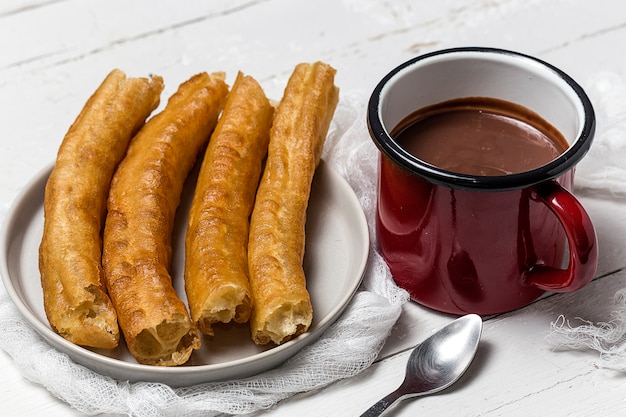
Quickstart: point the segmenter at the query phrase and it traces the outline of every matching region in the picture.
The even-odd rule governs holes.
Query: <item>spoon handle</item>
[[[363,413],[360,417],[375,417],[380,416],[391,406],[400,400],[404,394],[404,393],[400,388],[380,400]]]

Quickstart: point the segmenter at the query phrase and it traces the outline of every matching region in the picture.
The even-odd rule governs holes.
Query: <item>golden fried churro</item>
[[[312,64],[298,64],[288,82],[282,99],[278,106],[270,133],[270,140],[266,165],[259,187],[250,223],[249,249],[250,281],[254,299],[254,306],[250,321],[253,339],[257,344],[282,343],[308,330],[312,319],[312,308],[302,264],[304,255],[306,213],[313,175],[319,161],[327,132],[338,101],[338,90],[334,83],[335,70],[326,64],[318,62]]]
[[[69,341],[80,345],[110,349],[118,346],[119,332],[116,313],[105,290],[101,260],[102,246],[101,235],[106,213],[106,203],[111,177],[126,151],[131,138],[158,104],[163,85],[161,77],[143,78],[129,78],[120,70],[113,70],[89,99],[65,136],[59,149],[55,165],[46,185],[44,201],[44,230],[39,252],[39,262],[46,314],[53,329]]]
[[[212,324],[220,322],[226,323],[233,321],[243,323],[249,320],[252,300],[248,274],[247,248],[249,229],[249,220],[269,140],[269,130],[272,122],[273,108],[258,83],[251,76],[244,76],[240,73],[236,79],[216,128],[212,135],[201,167],[189,216],[186,239],[185,286],[192,319],[203,333],[213,335]]]
[[[108,211],[104,233],[103,263],[107,285],[113,303],[118,313],[118,319],[129,350],[140,363],[165,366],[181,365],[188,360],[193,350],[200,347],[199,332],[190,320],[187,308],[174,289],[169,271],[172,253],[171,243],[175,214],[179,204],[184,183],[198,155],[206,144],[214,128],[228,92],[228,88],[224,81],[224,74],[211,74],[201,73],[184,82],[169,100],[164,110],[149,120],[132,140],[127,153],[112,180],[108,203]]]

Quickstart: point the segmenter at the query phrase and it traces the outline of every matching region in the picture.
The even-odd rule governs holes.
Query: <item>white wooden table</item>
[[[194,72],[222,70],[233,76],[239,69],[256,77],[271,97],[278,98],[295,63],[322,59],[338,69],[337,83],[343,92],[357,91],[367,93],[388,70],[416,54],[447,47],[473,45],[502,47],[536,55],[562,68],[584,85],[590,75],[607,70],[626,77],[626,4],[619,0],[449,0],[445,1],[307,0],[231,0],[199,2],[98,0],[5,0],[0,5],[0,207],[6,210],[24,184],[53,158],[64,134],[86,98],[109,70],[118,66],[131,75],[160,74],[168,81],[164,96]],[[596,224],[600,245],[598,279],[576,294],[548,296],[523,309],[486,320],[480,350],[468,373],[452,388],[437,395],[403,403],[390,416],[613,416],[626,414],[625,375],[597,367],[597,352],[554,351],[544,338],[558,314],[600,321],[609,319],[614,292],[626,285],[626,242],[626,202],[592,195],[580,196]],[[338,382],[321,391],[298,395],[263,413],[272,416],[357,416],[400,383],[409,349],[452,318],[409,303],[373,367],[354,378]],[[71,416],[80,414],[24,378],[8,356],[0,350],[0,414],[7,416]]]

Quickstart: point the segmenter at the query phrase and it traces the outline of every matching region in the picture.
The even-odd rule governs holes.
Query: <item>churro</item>
[[[274,343],[280,344],[308,330],[312,320],[312,308],[302,265],[305,247],[305,231],[306,213],[313,175],[320,159],[328,128],[338,101],[338,89],[334,84],[335,69],[326,64],[317,62],[313,64],[299,64],[292,73],[276,111],[271,131],[266,165],[259,186],[251,218],[249,242],[249,271],[254,305],[250,321],[253,341],[258,344]]]
[[[240,73],[235,81],[216,128],[211,138],[200,170],[190,211],[186,236],[185,286],[192,319],[203,333],[213,335],[212,325],[219,322],[226,323],[233,321],[243,323],[248,321],[252,305],[247,258],[249,219],[269,140],[269,130],[272,122],[273,108],[258,83],[251,77]]]
[[[103,263],[108,290],[118,314],[118,320],[129,350],[140,363],[165,366],[181,365],[188,360],[192,352],[200,346],[199,332],[190,319],[187,307],[175,291],[169,270],[172,254],[171,241],[175,215],[179,204],[184,183],[198,156],[205,146],[215,126],[228,92],[223,74],[200,73],[182,84],[162,112],[151,118],[132,140],[126,156],[113,177],[108,202],[108,212],[104,233]]]
[[[45,311],[52,328],[67,340],[80,345],[112,349],[118,345],[119,333],[116,313],[106,292],[101,262],[102,244],[101,235],[106,213],[106,201],[112,176],[127,149],[131,137],[142,126],[149,115],[158,105],[163,83],[161,77],[143,78],[129,78],[119,69],[110,73],[86,103],[62,141],[53,170],[47,182],[44,199],[44,230],[39,252],[39,263]]]

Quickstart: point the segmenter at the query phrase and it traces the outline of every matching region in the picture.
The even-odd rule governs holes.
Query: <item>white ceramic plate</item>
[[[138,364],[127,350],[123,342],[113,351],[87,349],[70,343],[58,335],[50,328],[45,314],[38,265],[38,251],[43,229],[43,204],[44,188],[52,166],[46,168],[32,179],[15,201],[8,214],[0,236],[0,272],[9,295],[21,313],[40,335],[59,350],[66,353],[75,361],[95,371],[121,380],[162,382],[174,386],[192,385],[198,383],[247,377],[276,367],[305,346],[315,341],[341,314],[359,287],[366,265],[369,247],[369,238],[366,220],[356,196],[346,181],[322,160],[314,177],[306,225],[307,239],[304,266],[314,311],[313,322],[309,332],[280,346],[258,347],[251,340],[248,325],[218,327],[213,338],[203,338],[201,350],[194,352],[188,364],[179,367],[165,368]],[[174,253],[172,267],[173,284],[181,297],[186,301],[182,282],[185,226],[194,181],[188,181],[181,204],[173,238]]]

